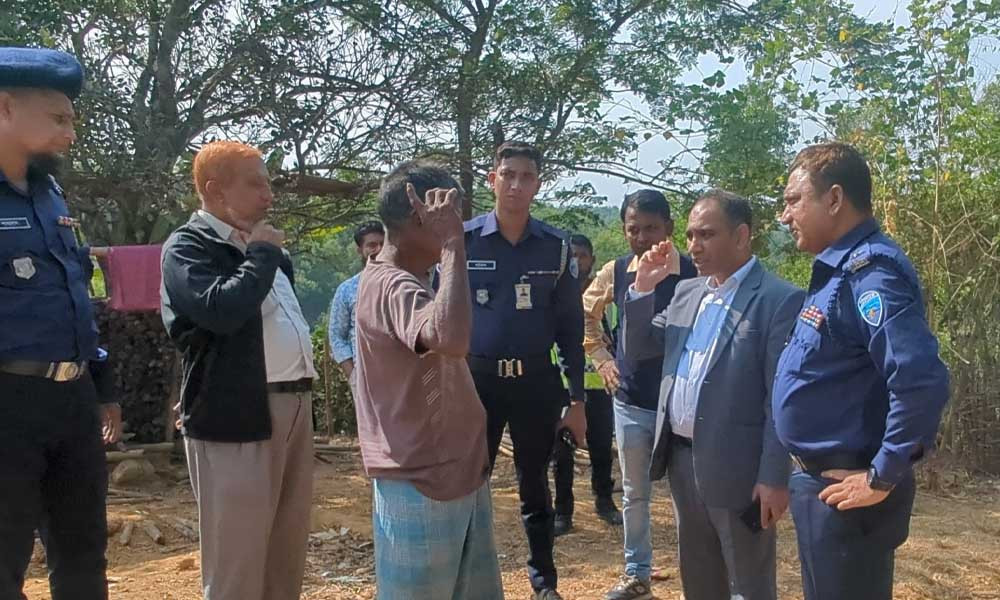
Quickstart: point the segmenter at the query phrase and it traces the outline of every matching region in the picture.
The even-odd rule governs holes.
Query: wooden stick
[[[332,402],[332,370],[331,365],[332,361],[331,352],[331,347],[328,336],[323,336],[324,344],[323,342],[324,353],[323,360],[324,384],[326,433],[328,437],[333,437]]]
[[[120,544],[124,546],[129,546],[131,539],[135,526],[135,521],[129,521],[125,524],[121,535],[119,539]]]
[[[358,445],[345,446],[339,446],[327,444],[314,444],[314,452],[319,453],[330,453],[353,452],[361,451]]]
[[[110,506],[119,505],[135,504],[161,501],[161,498],[153,497],[116,497],[106,499],[106,505]]]

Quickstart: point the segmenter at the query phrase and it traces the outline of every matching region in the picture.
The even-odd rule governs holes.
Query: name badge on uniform
[[[22,257],[13,259],[12,264],[13,269],[16,276],[27,281],[35,275],[37,271],[31,257]]]
[[[9,218],[0,218],[0,231],[25,230],[32,229],[29,220],[25,217],[11,217]]]
[[[467,260],[467,270],[472,271],[496,271],[496,260]]]
[[[515,308],[518,310],[525,310],[532,309],[531,292],[531,283],[519,283],[515,285],[515,299],[516,297]]]
[[[489,293],[487,289],[477,289],[476,292],[476,302],[481,305],[486,305],[489,301]]]

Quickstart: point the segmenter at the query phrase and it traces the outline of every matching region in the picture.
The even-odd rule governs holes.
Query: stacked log
[[[101,345],[109,352],[110,365],[113,370],[114,387],[116,398],[122,405],[123,417],[127,424],[125,431],[134,435],[130,442],[148,443],[168,441],[165,434],[168,430],[170,417],[166,409],[171,393],[174,374],[174,350],[168,339],[159,314],[154,312],[124,313],[107,309],[103,303],[95,303]]]

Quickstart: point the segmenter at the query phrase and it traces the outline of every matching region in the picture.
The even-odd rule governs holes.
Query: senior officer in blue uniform
[[[568,234],[530,217],[530,206],[540,187],[541,155],[534,147],[511,141],[498,147],[488,180],[496,199],[496,210],[465,223],[465,239],[473,307],[473,326],[469,362],[478,392],[488,414],[487,432],[491,466],[495,461],[504,427],[509,424],[521,502],[521,513],[529,544],[528,572],[536,599],[559,600],[553,553],[553,511],[546,470],[557,432],[567,427],[578,444],[585,445],[584,389],[583,314],[576,264],[571,255]],[[569,384],[569,398],[549,353],[554,343],[559,347]],[[572,408],[565,409],[572,397]]]
[[[799,249],[815,255],[808,295],[777,368],[773,394],[773,412],[777,433],[798,467],[790,480],[791,510],[797,529],[805,600],[886,600],[891,598],[895,549],[906,540],[914,494],[913,464],[933,449],[942,410],[948,398],[948,372],[938,355],[938,344],[927,324],[920,283],[914,268],[899,246],[882,232],[872,215],[870,170],[863,157],[849,145],[830,143],[805,148],[791,165],[781,221],[790,227]]]
[[[25,572],[31,556],[36,528],[45,546],[53,600],[107,599],[106,564],[106,470],[102,439],[102,419],[107,442],[115,439],[120,423],[120,408],[110,403],[98,410],[99,397],[86,363],[93,360],[98,371],[105,355],[97,349],[97,330],[87,287],[92,270],[88,248],[78,247],[62,191],[52,176],[60,158],[75,140],[73,101],[82,86],[82,67],[72,56],[58,51],[0,47],[0,537],[0,600],[21,599]]]

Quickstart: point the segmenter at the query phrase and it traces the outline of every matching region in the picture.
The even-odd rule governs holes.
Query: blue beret
[[[71,99],[75,99],[81,91],[83,80],[83,69],[75,57],[62,51],[16,47],[0,47],[0,87],[23,87],[53,89],[62,92]]]

